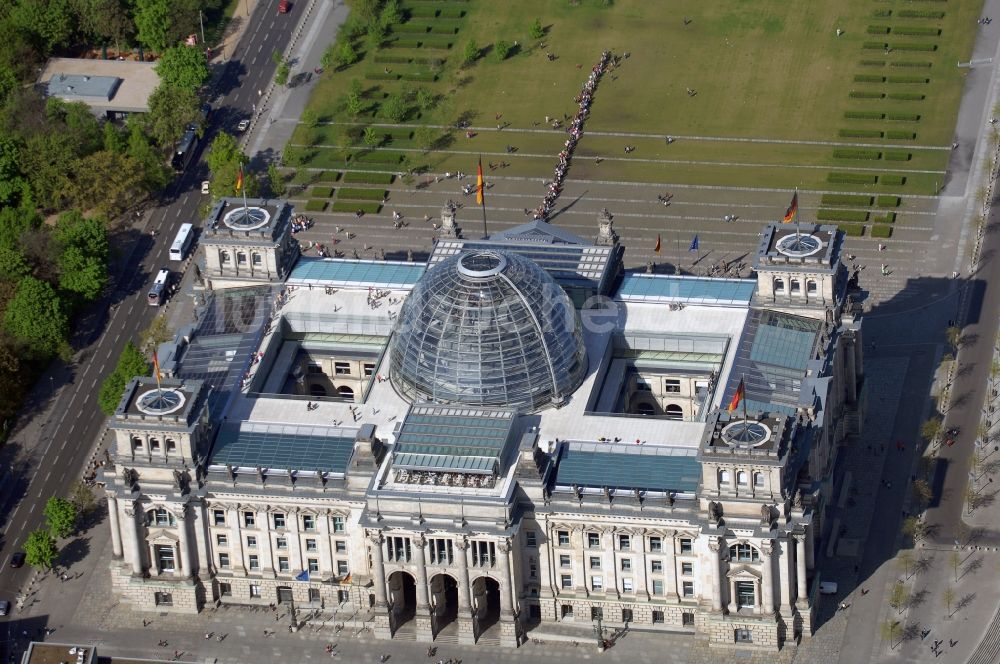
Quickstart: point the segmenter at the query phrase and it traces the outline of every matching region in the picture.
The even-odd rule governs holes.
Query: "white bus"
[[[158,273],[147,295],[147,301],[150,306],[160,306],[164,301],[169,284],[170,274],[167,269],[161,269]]]
[[[183,261],[186,256],[187,252],[191,245],[193,237],[193,227],[191,223],[184,223],[181,226],[169,250],[169,256],[171,260]]]

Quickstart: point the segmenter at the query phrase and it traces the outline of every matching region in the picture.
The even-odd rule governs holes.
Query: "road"
[[[9,568],[10,556],[21,548],[28,534],[44,524],[43,506],[50,497],[67,494],[89,460],[93,442],[102,432],[105,420],[96,403],[101,382],[114,370],[121,347],[147,327],[159,309],[146,305],[147,284],[158,269],[168,265],[168,247],[182,222],[200,223],[200,208],[208,199],[200,194],[199,183],[207,171],[200,154],[199,161],[169,186],[158,206],[147,213],[144,230],[127,241],[115,291],[94,309],[89,337],[94,340],[74,346],[74,362],[55,366],[37,383],[28,400],[33,416],[21,424],[3,451],[7,460],[16,470],[9,499],[0,520],[3,546],[0,552],[0,598],[13,602],[34,574],[29,567]],[[277,15],[278,0],[261,0],[253,10],[242,38],[229,62],[213,64],[214,111],[202,145],[207,145],[219,129],[233,131],[239,120],[250,116],[259,90],[265,90],[276,68],[269,55],[275,50],[283,52],[299,20],[296,13]]]

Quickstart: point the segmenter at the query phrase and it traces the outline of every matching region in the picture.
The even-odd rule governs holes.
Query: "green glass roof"
[[[340,473],[346,472],[351,457],[357,430],[331,427],[318,427],[244,422],[239,425],[224,425],[216,437],[209,464],[220,465],[230,464],[236,467],[251,468],[257,467],[286,470],[317,470]]]
[[[647,446],[627,446],[604,444],[574,444],[563,445],[556,472],[556,484],[567,486],[574,484],[587,487],[685,492],[696,491],[700,479],[700,468],[695,451],[685,448],[674,448]]]
[[[411,409],[397,434],[393,467],[417,470],[428,470],[478,472],[493,472],[508,440],[514,420],[514,411],[502,409],[487,409],[434,405],[415,405]]]
[[[750,354],[750,360],[779,367],[804,371],[807,362],[811,357],[817,333],[821,325],[819,321],[765,310],[762,314]]]
[[[306,285],[311,284],[337,287],[352,286],[408,289],[416,283],[425,271],[425,265],[421,263],[357,260],[329,258],[300,258],[286,281],[291,285]]]
[[[710,304],[748,305],[756,289],[756,280],[691,277],[634,273],[625,274],[616,296],[622,301],[669,302],[686,302],[694,304]]]

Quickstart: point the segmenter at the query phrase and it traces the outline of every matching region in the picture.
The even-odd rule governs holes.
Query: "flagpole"
[[[478,158],[477,175],[477,201],[480,205],[482,212],[483,227],[484,231],[483,240],[488,239],[488,232],[485,205],[485,181],[483,177],[481,158],[481,153]]]
[[[796,243],[800,242],[799,241],[800,229],[799,216],[798,218],[797,186],[795,189],[794,195],[796,202],[795,216],[796,228]]]
[[[247,187],[245,179],[245,175],[243,171],[243,165],[241,161],[240,166],[240,175],[241,191],[243,196],[244,206],[244,211],[245,219],[248,212],[248,206],[246,192]]]
[[[747,420],[748,420],[747,411],[745,379],[745,374],[741,374],[741,383],[743,386],[743,393],[742,397],[743,405],[743,413],[744,429],[745,431]]]

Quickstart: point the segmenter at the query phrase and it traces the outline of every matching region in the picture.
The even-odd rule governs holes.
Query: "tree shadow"
[[[955,607],[955,613],[970,606],[976,597],[976,593],[968,593],[962,597],[956,602]]]
[[[901,641],[910,641],[920,637],[920,626],[916,623],[908,623],[901,629],[900,636]]]
[[[960,578],[964,578],[968,574],[975,574],[983,567],[983,558],[980,556],[966,563],[961,574]]]
[[[912,594],[909,599],[908,606],[910,608],[918,607],[926,602],[929,591],[926,589],[922,589]]]
[[[58,557],[58,563],[64,566],[69,567],[76,563],[85,559],[90,552],[91,548],[89,536],[81,536],[75,538],[62,548]]]

